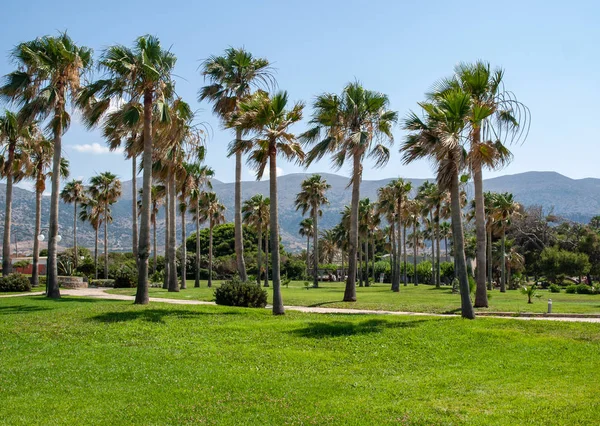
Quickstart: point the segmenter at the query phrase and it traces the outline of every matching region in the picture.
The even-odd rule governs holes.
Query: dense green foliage
[[[216,288],[214,293],[215,301],[218,305],[233,306],[257,308],[264,308],[267,303],[267,292],[254,282],[243,282],[236,276],[231,279],[231,280],[223,282],[220,287]]]
[[[554,247],[546,247],[541,253],[539,263],[541,271],[551,280],[555,282],[560,281],[566,276],[574,276],[578,277],[587,274],[590,270],[591,266],[588,257],[585,253],[576,253]]]
[[[31,283],[28,277],[24,275],[17,273],[13,273],[4,277],[0,277],[0,292],[25,292],[31,290]]]

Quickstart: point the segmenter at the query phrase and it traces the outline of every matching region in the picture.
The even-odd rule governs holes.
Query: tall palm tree
[[[396,222],[395,226],[397,235],[395,236],[399,246],[401,239],[401,234],[403,227],[403,219],[404,215],[402,211],[406,209],[406,204],[409,194],[412,189],[412,183],[405,181],[401,178],[391,181],[388,185],[391,191],[391,195],[395,201],[395,215],[394,215]],[[395,263],[395,278],[396,282],[393,282],[393,291],[399,291],[400,269],[400,259],[402,251],[398,248],[397,253],[397,259]]]
[[[449,222],[447,222],[443,221],[440,225],[439,232],[441,233],[439,234],[441,238],[444,238],[444,242],[445,256],[446,262],[447,262],[451,261],[449,259],[448,240],[451,236],[451,226]]]
[[[389,101],[386,95],[365,89],[357,82],[347,84],[341,95],[327,93],[319,96],[313,105],[314,113],[311,122],[312,128],[302,135],[302,139],[308,144],[316,144],[307,155],[306,164],[310,165],[313,161],[318,160],[329,154],[332,155],[334,166],[340,169],[348,159],[352,161],[352,175],[350,183],[352,187],[349,248],[348,277],[343,301],[356,301],[356,274],[357,266],[356,257],[358,245],[358,209],[360,197],[360,184],[362,177],[362,163],[365,157],[374,158],[376,167],[385,165],[389,158],[389,150],[385,143],[393,143],[392,126],[397,120],[397,113],[389,110]]]
[[[397,213],[396,209],[397,203],[392,187],[389,184],[378,189],[378,214],[386,219],[389,224],[387,229],[389,241],[390,257],[391,280],[392,284],[391,289],[395,292],[399,292],[399,278],[396,270],[396,266],[399,260],[399,249],[401,250],[399,244],[400,238],[397,238],[396,227],[397,218],[396,217]],[[401,231],[397,233],[400,235]]]
[[[10,238],[11,240],[12,214],[12,200],[13,184],[22,175],[21,171],[22,163],[16,160],[21,154],[28,141],[34,137],[35,126],[26,122],[16,113],[6,110],[3,116],[0,116],[0,148],[6,153],[1,162],[0,176],[6,178],[5,211],[5,215],[3,241],[3,276],[8,275],[12,270]]]
[[[77,46],[66,33],[60,33],[57,37],[46,36],[18,44],[10,54],[19,68],[5,77],[5,85],[0,88],[0,94],[22,105],[23,118],[43,120],[51,116],[47,128],[52,134],[54,149],[51,189],[48,254],[47,297],[59,299],[60,295],[58,284],[57,255],[58,218],[62,145],[62,136],[69,127],[70,117],[67,111],[68,101],[74,99],[80,88],[80,76],[92,66],[92,50],[86,47]]]
[[[89,222],[95,232],[94,264],[95,278],[98,279],[98,249],[99,229],[102,224],[104,215],[104,204],[100,202],[92,197],[88,196],[81,204],[81,208],[79,214],[79,219],[84,222]]]
[[[261,285],[262,257],[263,231],[268,223],[269,217],[269,199],[260,194],[257,194],[252,197],[244,201],[242,208],[243,221],[246,225],[254,227],[257,232],[257,285]]]
[[[341,264],[341,274],[343,280],[345,273],[344,254],[348,248],[348,243],[347,245],[348,237],[348,230],[341,221],[333,229],[334,234],[337,248],[340,250]]]
[[[101,79],[95,82],[84,92],[85,98],[80,102],[85,105],[87,101],[97,98],[104,105],[98,107],[99,113],[103,113],[111,101],[117,103],[124,99],[128,99],[128,106],[125,110],[134,117],[141,112],[138,105],[142,105],[143,126],[140,150],[134,152],[142,152],[142,160],[143,178],[138,250],[138,281],[135,304],[145,304],[149,303],[148,290],[148,261],[150,253],[150,238],[152,170],[154,148],[153,111],[166,112],[165,99],[172,97],[173,87],[171,75],[177,59],[170,51],[163,49],[157,37],[146,35],[137,38],[132,48],[121,45],[110,46],[102,52],[100,63],[100,68],[104,73]],[[125,121],[131,124],[136,120],[132,119]]]
[[[458,88],[438,96],[433,102],[425,102],[419,104],[426,114],[424,119],[411,112],[404,122],[404,128],[410,132],[402,146],[403,160],[406,164],[421,158],[427,158],[433,161],[437,169],[437,184],[441,190],[450,190],[454,249],[456,263],[456,274],[459,281],[461,294],[461,313],[463,317],[471,319],[475,317],[471,301],[464,246],[464,237],[462,221],[460,186],[460,174],[465,166],[462,134],[465,128],[466,120],[471,109],[471,96]]]
[[[298,234],[302,237],[306,238],[307,242],[306,251],[306,265],[307,269],[306,272],[308,277],[311,256],[310,251],[310,240],[315,234],[313,218],[305,218],[301,220],[299,229]]]
[[[324,263],[333,263],[334,260],[337,253],[337,238],[334,227],[321,232],[320,245],[322,248],[322,252],[321,252]]]
[[[66,203],[75,205],[74,206],[73,226],[74,262],[75,267],[77,267],[79,255],[77,247],[77,229],[78,209],[77,211],[78,204],[85,200],[85,188],[82,180],[76,180],[74,179],[67,183],[60,194],[61,199]]]
[[[215,226],[224,222],[225,220],[224,216],[225,206],[219,202],[215,193],[213,192],[204,192],[200,202],[201,208],[200,213],[202,221],[208,221],[209,225],[209,240],[208,273],[208,288],[212,287],[212,272],[213,266],[212,262],[213,258],[213,230]]]
[[[437,185],[434,183],[426,181],[419,188],[417,197],[423,202],[423,213],[429,216],[428,222],[430,226],[430,239],[432,246],[432,282],[438,289],[441,285],[440,272],[440,244],[439,227],[441,211],[443,202],[446,195],[444,191],[440,191]]]
[[[291,109],[287,111],[288,101],[287,92],[279,92],[271,96],[265,92],[259,91],[250,99],[240,105],[240,114],[235,119],[234,126],[254,133],[251,143],[251,148],[249,161],[255,165],[257,172],[257,179],[262,179],[268,161],[269,168],[270,196],[270,224],[271,262],[273,286],[273,314],[278,315],[284,314],[284,310],[280,286],[279,220],[277,186],[277,158],[278,154],[289,160],[304,161],[304,153],[294,134],[290,133],[289,128],[302,119],[303,103],[299,102],[293,105]],[[237,152],[240,147],[234,146],[231,152]]]
[[[413,250],[413,281],[415,286],[418,286],[418,273],[417,269],[418,251],[420,247],[419,241],[421,237],[420,227],[421,227],[420,221],[422,209],[422,203],[416,198],[407,202],[408,218],[407,225],[412,227],[413,231],[410,239]]]
[[[473,177],[475,205],[475,219],[477,243],[476,258],[477,264],[475,307],[488,307],[486,283],[486,228],[482,169],[485,167],[495,169],[503,167],[511,158],[510,152],[504,144],[508,142],[524,141],[527,136],[530,121],[528,108],[516,99],[513,93],[505,90],[503,81],[504,71],[500,68],[492,69],[489,63],[482,61],[472,63],[461,63],[456,66],[454,76],[441,82],[436,89],[434,97],[449,91],[460,89],[471,96],[471,109],[467,117],[469,137],[468,165]]]
[[[121,183],[117,176],[109,172],[104,172],[91,178],[90,181],[89,193],[90,197],[102,205],[102,212],[103,214],[102,221],[104,225],[104,278],[108,279],[108,222],[112,222],[111,205],[115,203],[121,195]]]
[[[46,179],[51,176],[51,169],[53,157],[53,149],[52,142],[41,136],[39,137],[30,139],[22,152],[26,166],[26,171],[27,177],[33,180],[36,194],[34,237],[32,269],[32,286],[39,286],[39,274],[38,270],[39,260],[39,251],[41,230],[41,218],[42,196],[46,188]],[[69,174],[69,161],[62,157],[61,162],[61,178],[67,178]]]
[[[515,215],[519,214],[521,207],[514,199],[513,194],[509,193],[503,193],[501,194],[497,194],[493,197],[494,207],[494,219],[499,222],[501,233],[501,287],[500,292],[506,292],[506,229]]]
[[[153,228],[153,268],[152,270],[154,274],[157,270],[157,218],[159,211],[160,207],[163,203],[165,198],[165,185],[152,185],[151,192],[152,207],[151,212],[151,224]],[[139,196],[137,199],[137,206],[138,215],[141,211],[142,196],[143,189],[138,190]]]
[[[256,58],[249,52],[241,48],[227,48],[222,56],[211,56],[202,63],[202,74],[210,83],[200,89],[198,95],[199,101],[207,100],[213,103],[213,111],[226,123],[232,124],[231,116],[239,113],[241,102],[246,101],[254,88],[268,88],[275,85],[269,61],[263,58]],[[236,148],[230,152],[235,155],[236,164],[235,170],[234,218],[235,234],[235,251],[239,276],[244,281],[248,280],[243,255],[243,243],[241,201],[242,155],[245,149],[242,143],[243,130],[238,126],[234,125],[236,136],[233,144]]]
[[[319,174],[315,174],[305,179],[301,184],[301,191],[297,194],[295,202],[297,210],[301,210],[303,215],[310,211],[314,229],[313,236],[313,259],[317,259],[313,265],[313,287],[318,287],[318,261],[319,257],[318,240],[318,219],[322,214],[321,206],[329,203],[325,193],[332,187]]]

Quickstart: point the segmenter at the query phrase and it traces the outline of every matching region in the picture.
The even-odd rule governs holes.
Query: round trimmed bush
[[[255,283],[243,282],[237,276],[228,281],[224,282],[220,287],[215,289],[215,302],[219,305],[245,307],[264,308],[267,303],[267,292]]]
[[[28,277],[18,273],[12,273],[5,277],[0,278],[0,292],[22,292],[31,291],[31,283]]]

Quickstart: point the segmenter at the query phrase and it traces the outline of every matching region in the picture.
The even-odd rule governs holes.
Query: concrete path
[[[459,315],[415,312],[407,312],[361,309],[352,309],[317,307],[293,306],[285,306],[285,310],[308,313],[329,314],[355,314],[418,316],[451,317],[456,317]],[[111,288],[84,288],[82,289],[61,289],[61,295],[98,298],[109,300],[134,301],[134,296],[111,294],[105,292]],[[570,317],[560,316],[527,316],[495,315],[492,313],[485,313],[479,317],[483,317],[526,320],[540,320],[551,321],[574,322],[600,323],[600,317],[591,317],[574,316]],[[149,297],[149,301],[154,302],[182,305],[217,305],[213,302],[195,300],[173,299]],[[45,292],[26,293],[0,296],[0,298],[7,297],[11,297],[43,295]]]

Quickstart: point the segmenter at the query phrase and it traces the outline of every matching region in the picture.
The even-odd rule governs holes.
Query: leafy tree
[[[576,253],[554,247],[547,247],[541,252],[540,259],[540,263],[541,271],[552,281],[556,283],[560,283],[562,277],[566,276],[570,277],[574,276],[579,277],[588,273],[591,267],[588,256],[584,253]]]

